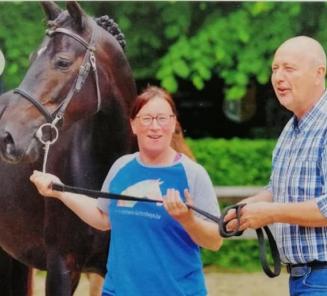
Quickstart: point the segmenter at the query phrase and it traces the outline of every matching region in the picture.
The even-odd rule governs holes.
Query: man
[[[287,269],[290,274],[290,295],[327,295],[327,93],[325,89],[326,55],[321,45],[314,39],[304,36],[299,36],[285,41],[276,51],[272,64],[272,74],[271,79],[274,90],[279,101],[282,105],[295,114],[288,122],[279,138],[273,153],[272,173],[269,184],[265,190],[254,196],[248,198],[243,201],[248,204],[242,209],[241,218],[241,229],[250,228],[254,229],[274,223],[276,240],[282,260],[287,265]],[[234,229],[236,224],[234,218],[236,213],[231,210],[225,220],[229,222],[228,229]]]

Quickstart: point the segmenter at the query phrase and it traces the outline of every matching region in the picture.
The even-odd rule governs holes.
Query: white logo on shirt
[[[151,179],[149,180],[144,180],[134,184],[130,186],[123,191],[122,190],[121,194],[136,197],[154,199],[162,199],[162,194],[160,188],[161,183],[162,185],[162,181],[159,180],[161,179]],[[138,202],[134,201],[131,201],[119,200],[117,204],[117,206],[123,207],[127,207],[132,208]],[[157,203],[158,206],[162,206],[162,203]]]

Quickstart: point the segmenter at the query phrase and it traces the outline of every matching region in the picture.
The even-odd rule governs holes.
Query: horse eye
[[[70,61],[66,60],[65,60],[59,59],[61,60],[57,60],[55,64],[57,68],[63,69],[67,69],[72,63]]]

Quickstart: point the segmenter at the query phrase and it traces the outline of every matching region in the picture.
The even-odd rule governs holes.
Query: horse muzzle
[[[39,157],[38,146],[39,146],[37,142],[34,138],[30,141],[28,145],[22,145],[28,148],[20,148],[21,145],[18,145],[14,139],[11,133],[5,130],[0,130],[0,156],[2,160],[8,163],[14,164],[23,163],[28,163],[35,162]]]

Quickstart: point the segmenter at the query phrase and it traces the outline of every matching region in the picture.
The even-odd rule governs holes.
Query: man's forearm
[[[281,223],[296,224],[301,226],[310,227],[322,227],[327,226],[327,219],[320,211],[315,200],[308,201],[295,203],[272,203],[273,219],[273,223]]]
[[[265,190],[260,191],[260,192],[253,196],[251,196],[242,200],[240,203],[248,203],[264,201],[265,202],[272,202],[272,195],[270,191],[266,190]]]

